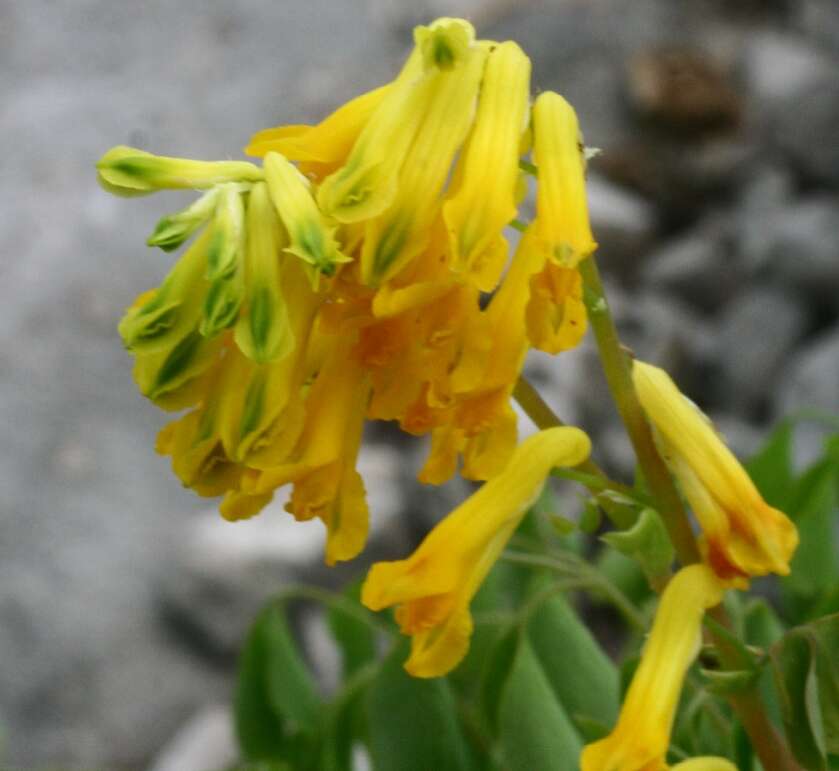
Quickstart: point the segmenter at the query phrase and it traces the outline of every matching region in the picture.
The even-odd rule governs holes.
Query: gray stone
[[[156,757],[148,771],[223,771],[233,765],[240,756],[233,731],[233,718],[229,706],[214,704],[202,708],[182,726]]]
[[[806,328],[808,317],[806,310],[792,295],[771,287],[757,286],[749,288],[731,302],[720,319],[716,339],[721,377],[719,399],[739,413],[765,408],[771,398],[771,385]]]
[[[821,412],[835,419],[839,414],[839,326],[835,326],[805,346],[786,362],[782,376],[775,391],[774,410],[776,419],[809,411]],[[800,423],[795,435],[795,457],[799,467],[803,467],[821,455],[825,436],[829,433],[828,428],[820,421]]]
[[[839,311],[839,239],[839,197],[819,196],[800,200],[754,220],[753,228],[746,232],[743,247],[745,260],[751,265],[751,270],[778,285],[799,292],[802,296],[817,299]]]
[[[631,280],[636,276],[644,256],[657,236],[658,223],[655,208],[644,198],[637,193],[617,185],[594,171],[587,176],[587,195],[591,225],[598,243],[597,258],[604,269],[626,280]],[[591,167],[596,167],[596,157],[591,163]]]
[[[755,107],[761,108],[768,103],[791,97],[830,76],[837,66],[836,60],[817,47],[804,36],[765,29],[745,38],[744,61],[745,76],[749,95]]]
[[[778,110],[775,131],[777,142],[806,180],[839,187],[839,144],[836,140],[836,127],[839,123],[839,80],[834,76],[799,91],[785,100]]]
[[[832,0],[797,0],[793,4],[794,9],[793,22],[803,31],[818,42],[831,47],[839,54],[839,10],[836,3]]]
[[[641,280],[644,285],[663,294],[676,296],[705,311],[712,311],[724,304],[736,290],[743,277],[743,270],[732,249],[731,226],[724,220],[716,218],[704,221],[698,227],[675,239],[664,243],[648,256],[641,275]]]

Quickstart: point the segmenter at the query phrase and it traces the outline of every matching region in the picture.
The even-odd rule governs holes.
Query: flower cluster
[[[116,194],[139,195],[166,188],[192,188],[206,191],[191,207],[162,219],[147,243],[171,251],[200,231],[160,286],[138,298],[119,326],[125,345],[136,357],[134,376],[142,393],[166,410],[190,410],[162,430],[157,450],[171,456],[177,477],[201,495],[222,496],[221,513],[230,520],[253,516],[286,484],[294,485],[287,508],[297,519],[321,518],[327,529],[327,563],[354,558],[365,542],[369,519],[363,483],[355,468],[365,418],[394,421],[407,433],[431,435],[431,450],[419,478],[426,483],[444,483],[459,468],[466,479],[487,480],[504,469],[517,443],[516,418],[509,400],[529,347],[555,353],[578,344],[587,327],[577,263],[594,251],[584,196],[584,153],[575,112],[561,96],[545,91],[530,105],[530,61],[515,43],[476,40],[471,24],[447,17],[415,30],[415,46],[394,82],[355,98],[315,126],[285,126],[256,133],[246,151],[263,162],[204,162],[156,156],[128,147],[114,147],[97,164],[102,185]],[[512,255],[508,228],[528,187],[522,164],[536,176],[536,218],[524,230]]]

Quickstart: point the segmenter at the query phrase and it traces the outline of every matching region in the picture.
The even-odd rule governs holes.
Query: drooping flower
[[[726,586],[705,564],[696,564],[681,569],[672,579],[661,596],[652,629],[643,649],[641,659],[625,697],[617,723],[609,735],[585,747],[581,759],[581,771],[666,771],[669,767],[666,762],[671,732],[683,682],[688,669],[699,652],[701,641],[701,623],[705,610],[720,603]],[[681,769],[703,769],[724,771],[733,767],[724,760],[697,758],[675,767]]]
[[[726,579],[742,579],[774,573],[785,575],[789,573],[789,562],[799,541],[796,527],[785,514],[766,503],[745,471],[717,433],[708,418],[682,394],[667,373],[655,367],[636,360],[633,367],[633,379],[640,401],[655,430],[655,435],[667,462],[676,477],[702,528],[706,561],[720,577]]]
[[[588,456],[590,445],[588,437],[577,428],[561,427],[543,431],[524,440],[515,451],[507,466],[437,525],[409,558],[400,561],[379,563],[373,566],[362,588],[362,602],[374,611],[397,604],[396,618],[403,632],[412,636],[411,655],[404,667],[416,677],[434,677],[444,675],[459,663],[467,651],[472,630],[469,605],[487,574],[500,555],[528,508],[539,495],[547,475],[554,466],[576,466]]]
[[[134,372],[140,391],[165,410],[190,410],[161,431],[157,449],[171,457],[176,476],[201,495],[222,495],[221,513],[231,521],[255,515],[284,484],[293,488],[287,508],[299,519],[319,517],[327,527],[327,562],[351,558],[363,547],[368,513],[355,463],[365,419],[391,420],[412,435],[432,434],[432,450],[419,478],[440,484],[458,471],[474,480],[491,479],[508,464],[519,434],[511,395],[530,346],[555,353],[577,344],[586,328],[576,263],[592,251],[584,194],[584,163],[576,117],[564,99],[548,92],[530,110],[530,60],[515,43],[480,40],[467,20],[442,18],[414,30],[414,47],[394,81],[350,100],[318,124],[281,126],[256,133],[245,151],[263,160],[207,162],[165,157],[121,145],[106,153],[97,165],[100,184],[117,195],[142,195],[163,189],[193,188],[203,193],[191,206],[162,218],[146,242],[169,252],[187,246],[160,286],[142,294],[126,312],[119,331],[136,360]],[[537,162],[537,218],[510,256],[507,230],[527,189],[519,161],[529,152],[532,132]]]

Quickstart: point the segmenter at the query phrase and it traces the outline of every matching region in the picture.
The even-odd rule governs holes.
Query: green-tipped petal
[[[219,187],[219,192],[212,229],[212,236],[209,246],[207,260],[207,279],[211,281],[232,275],[236,270],[244,245],[244,207],[238,185],[226,184]]]
[[[308,180],[279,152],[269,152],[264,159],[266,180],[271,199],[287,231],[290,243],[286,250],[314,267],[321,273],[328,276],[334,275],[337,264],[351,260],[340,251],[333,234],[335,229],[320,212],[311,194]]]
[[[149,237],[146,242],[148,246],[156,246],[167,252],[175,250],[212,216],[215,209],[220,189],[216,188],[209,191],[188,207],[174,214],[164,216],[158,223],[154,231]]]
[[[167,276],[159,288],[150,293],[149,298],[129,309],[119,325],[119,331],[126,347],[134,353],[148,353],[168,349],[197,326],[207,286],[204,276],[209,235],[206,230],[182,256]]]
[[[252,163],[240,161],[226,161],[208,162],[154,155],[138,149],[125,146],[116,146],[104,154],[97,164],[99,182],[105,189],[114,194],[128,196],[143,195],[162,189],[206,189],[225,182],[257,181],[262,178],[262,171]]]
[[[276,215],[269,199],[267,187],[264,183],[255,184],[250,195],[247,216],[246,281],[247,306],[244,314],[240,315],[235,330],[235,341],[246,356],[259,364],[281,359],[293,349],[294,341],[284,297],[281,291],[281,250],[285,245]]]

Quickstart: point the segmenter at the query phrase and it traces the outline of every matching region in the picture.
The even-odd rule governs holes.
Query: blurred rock
[[[218,704],[204,707],[179,728],[177,732],[156,757],[148,771],[223,771],[233,765],[239,757],[239,753],[233,731],[233,718],[229,706]]]
[[[743,277],[743,269],[733,252],[731,226],[726,220],[709,218],[693,229],[677,238],[664,243],[648,256],[643,269],[641,280],[644,285],[665,295],[677,297],[704,311],[712,311],[725,304],[739,286]]]
[[[835,415],[839,414],[839,326],[835,326],[808,344],[788,359],[783,369],[783,374],[776,392],[776,414],[786,415],[797,410],[806,409],[820,410]]]
[[[626,281],[636,277],[644,256],[655,239],[657,228],[657,218],[655,208],[637,193],[618,186],[596,173],[590,173],[587,180],[587,193],[591,225],[598,243],[597,258],[603,268],[621,277]]]
[[[839,54],[839,7],[834,0],[795,0],[794,7],[793,21],[800,29],[814,39],[833,48]]]
[[[649,136],[606,148],[597,161],[598,169],[618,184],[639,191],[658,206],[660,219],[665,226],[674,227],[691,223],[714,203],[727,200],[743,182],[758,155],[758,147],[750,137],[733,135],[682,141]]]
[[[839,237],[839,197],[821,196],[803,199],[772,211],[770,216],[758,214],[743,246],[745,259],[751,266],[753,272],[763,276],[780,286],[796,291],[803,297],[811,297],[839,312]]]
[[[686,47],[648,47],[636,53],[629,61],[627,71],[628,93],[632,105],[641,118],[669,131],[690,135],[729,130],[739,125],[742,110],[740,98],[722,67],[704,52]]]
[[[808,313],[792,294],[770,287],[756,286],[747,289],[729,304],[722,315],[715,337],[721,374],[720,397],[729,407],[741,414],[753,414],[767,408],[771,400],[771,385],[788,359],[807,326]]]
[[[836,140],[836,127],[839,123],[839,80],[834,74],[826,80],[799,91],[785,100],[778,110],[775,133],[778,144],[787,154],[805,180],[839,187],[839,144]]]
[[[778,100],[792,97],[811,86],[828,78],[837,66],[836,61],[815,47],[803,36],[767,29],[758,31],[746,39],[744,55],[745,76],[750,99],[753,105],[761,109]]]
[[[774,417],[778,419],[804,411],[820,411],[835,419],[839,412],[839,326],[835,326],[801,349],[786,362],[778,386],[775,390]],[[800,468],[821,456],[824,438],[827,432],[826,426],[817,423],[802,423],[795,433],[795,457]]]

